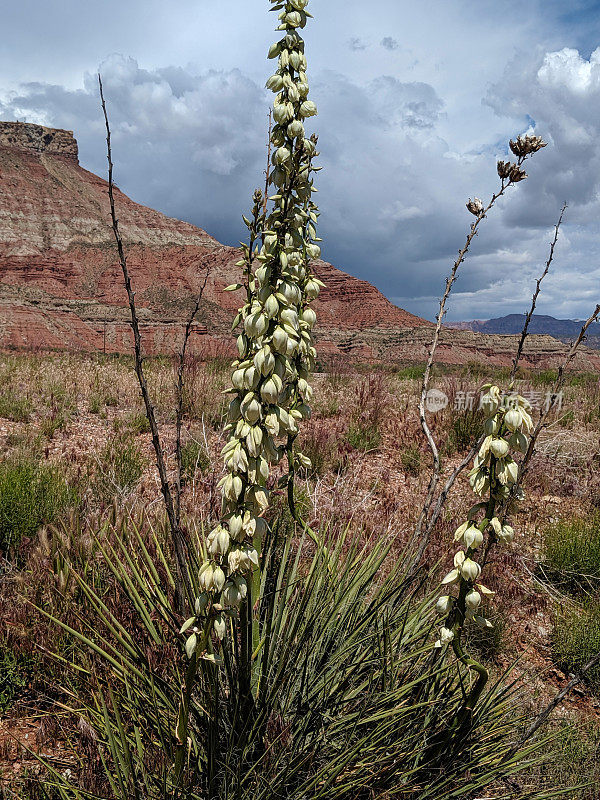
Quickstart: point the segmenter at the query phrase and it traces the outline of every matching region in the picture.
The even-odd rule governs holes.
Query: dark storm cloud
[[[469,0],[414,5],[404,0],[381,0],[349,10],[345,0],[314,1],[315,24],[307,28],[312,93],[320,112],[313,125],[320,136],[323,169],[318,180],[324,255],[345,270],[369,280],[408,308],[431,318],[447,272],[471,221],[464,202],[471,196],[487,197],[496,188],[495,160],[506,155],[507,138],[532,127],[551,142],[529,167],[530,177],[489,217],[462,270],[448,318],[484,317],[525,308],[535,273],[545,258],[550,230],[564,198],[571,204],[540,311],[583,317],[600,281],[598,253],[599,96],[596,57],[589,57],[598,43],[587,0],[567,14],[559,0],[504,1],[500,26],[496,6],[481,5],[474,16]],[[92,4],[66,0],[40,6],[37,0],[22,0],[3,15],[4,46],[0,55],[0,115],[75,129],[84,166],[102,175],[106,170],[102,123],[93,72],[101,61],[113,125],[118,182],[134,199],[197,224],[224,241],[235,244],[245,231],[239,221],[264,170],[267,108],[271,99],[262,88],[269,68],[263,56],[273,36],[264,0],[230,0],[226,6],[213,0],[137,0]],[[127,55],[105,58],[113,50]]]

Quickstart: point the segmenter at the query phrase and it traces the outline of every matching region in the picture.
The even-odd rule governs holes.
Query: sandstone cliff
[[[73,133],[30,124],[0,122],[0,346],[33,349],[74,349],[130,352],[131,339],[126,298],[111,231],[106,181],[80,167]],[[235,294],[223,293],[224,287],[238,279],[238,250],[224,246],[201,229],[137,204],[117,189],[116,203],[139,307],[146,353],[169,353],[178,348],[187,315],[207,270],[208,278],[191,347],[202,353],[229,352],[232,344],[230,325],[238,300]],[[345,355],[357,360],[424,361],[432,324],[393,305],[369,283],[354,278],[324,262],[317,262],[314,269],[327,285],[316,307],[318,318],[317,336],[321,353]],[[468,332],[449,331],[444,334],[439,356],[449,364],[474,360],[507,363],[513,343],[500,344],[489,337]],[[550,337],[535,337],[538,341],[527,351],[529,364],[551,366],[565,349]]]

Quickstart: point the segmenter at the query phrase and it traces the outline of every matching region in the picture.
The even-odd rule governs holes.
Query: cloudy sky
[[[497,185],[495,161],[506,156],[509,137],[533,129],[550,143],[529,165],[529,179],[514,189],[485,224],[463,268],[448,319],[486,318],[525,310],[563,200],[569,205],[555,264],[538,311],[561,317],[585,317],[600,297],[600,0],[422,0],[418,3],[401,0],[311,0],[310,9],[316,17],[306,34],[312,97],[320,108],[313,126],[320,136],[322,170],[318,178],[324,257],[342,269],[372,282],[397,304],[432,319],[444,278],[472,220],[464,205],[469,196],[488,197]],[[235,244],[244,233],[239,221],[264,170],[268,95],[262,87],[270,72],[264,53],[274,38],[275,17],[264,0],[81,0],[21,0],[3,10],[0,61],[0,118],[25,120],[75,130],[83,166],[103,176],[106,164],[95,74],[101,68],[114,131],[116,180],[133,199],[194,223],[226,243]]]

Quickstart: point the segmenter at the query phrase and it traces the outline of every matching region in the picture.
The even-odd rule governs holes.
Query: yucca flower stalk
[[[187,641],[187,655],[206,656],[211,630],[222,640],[226,635],[227,619],[237,616],[237,608],[251,606],[251,575],[258,568],[261,543],[268,529],[265,517],[269,504],[271,468],[287,457],[287,475],[278,481],[280,487],[289,484],[288,495],[293,509],[293,475],[297,466],[309,466],[309,460],[293,448],[300,421],[310,416],[311,387],[308,382],[316,357],[311,331],[317,318],[311,305],[323,285],[310,270],[310,261],[320,256],[316,226],[319,211],[313,200],[313,160],[317,155],[315,135],[307,139],[304,121],[318,112],[315,104],[308,98],[309,89],[303,40],[300,33],[309,16],[306,0],[273,3],[272,10],[279,11],[279,28],[285,35],[269,49],[269,59],[277,59],[277,69],[267,82],[267,87],[277,93],[273,107],[272,166],[267,183],[274,188],[270,214],[261,214],[262,196],[255,192],[252,220],[244,219],[250,231],[250,243],[243,246],[243,259],[238,263],[245,275],[246,300],[233,323],[243,327],[237,338],[238,357],[233,363],[231,395],[226,428],[228,439],[223,451],[226,473],[219,483],[222,491],[222,521],[207,537],[205,558],[198,577],[202,592],[196,602],[195,614],[183,628],[193,630]],[[230,292],[244,288],[244,283],[226,287]],[[199,626],[201,618],[209,623]]]
[[[459,661],[477,676],[455,721],[455,728],[469,721],[488,680],[488,670],[463,649],[463,634],[468,624],[493,627],[482,611],[483,599],[494,594],[479,579],[490,548],[497,543],[509,543],[514,537],[514,530],[507,519],[523,496],[518,465],[512,454],[527,454],[529,446],[528,434],[533,428],[530,403],[514,391],[514,372],[508,392],[504,397],[498,385],[484,385],[481,407],[485,415],[484,437],[477,451],[469,478],[471,489],[481,499],[468,511],[465,521],[456,529],[454,541],[462,546],[454,555],[453,568],[442,580],[442,586],[455,588],[454,594],[444,594],[439,598],[436,609],[445,619],[434,647],[441,648],[450,645]],[[540,136],[520,135],[508,145],[517,159],[516,163],[499,161],[496,168],[503,187],[519,182],[528,176],[522,166],[528,157],[547,145]],[[468,210],[480,220],[489,209],[476,197],[467,203]]]

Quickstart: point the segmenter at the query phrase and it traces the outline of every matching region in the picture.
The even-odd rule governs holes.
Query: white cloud
[[[499,310],[521,311],[531,293],[531,281],[546,257],[549,230],[565,198],[571,203],[554,270],[539,308],[548,313],[568,307],[573,315],[584,316],[598,282],[600,165],[600,54],[585,58],[573,45],[594,35],[584,17],[566,23],[562,2],[504,0],[500,25],[497,5],[480,4],[476,15],[471,2],[412,4],[405,0],[378,0],[349,9],[346,0],[314,1],[315,22],[306,30],[312,92],[321,112],[313,126],[319,134],[324,169],[319,178],[325,256],[344,269],[369,280],[416,312],[432,317],[445,276],[472,220],[463,205],[469,196],[487,197],[496,186],[495,159],[505,156],[508,137],[533,126],[551,142],[532,162],[529,176],[491,216],[463,266],[450,317],[487,317]],[[106,0],[102,7],[61,0],[44,9],[34,0],[12,5],[3,19],[7,46],[0,59],[4,88],[0,93],[0,115],[75,129],[84,165],[102,175],[105,170],[103,132],[94,76],[80,77],[101,62],[111,114],[119,185],[135,199],[202,226],[221,239],[234,244],[245,233],[239,221],[264,170],[267,94],[261,89],[269,67],[263,59],[274,22],[262,0],[232,0],[226,7],[211,0],[179,0],[175,3]],[[132,55],[105,57],[112,49]]]

